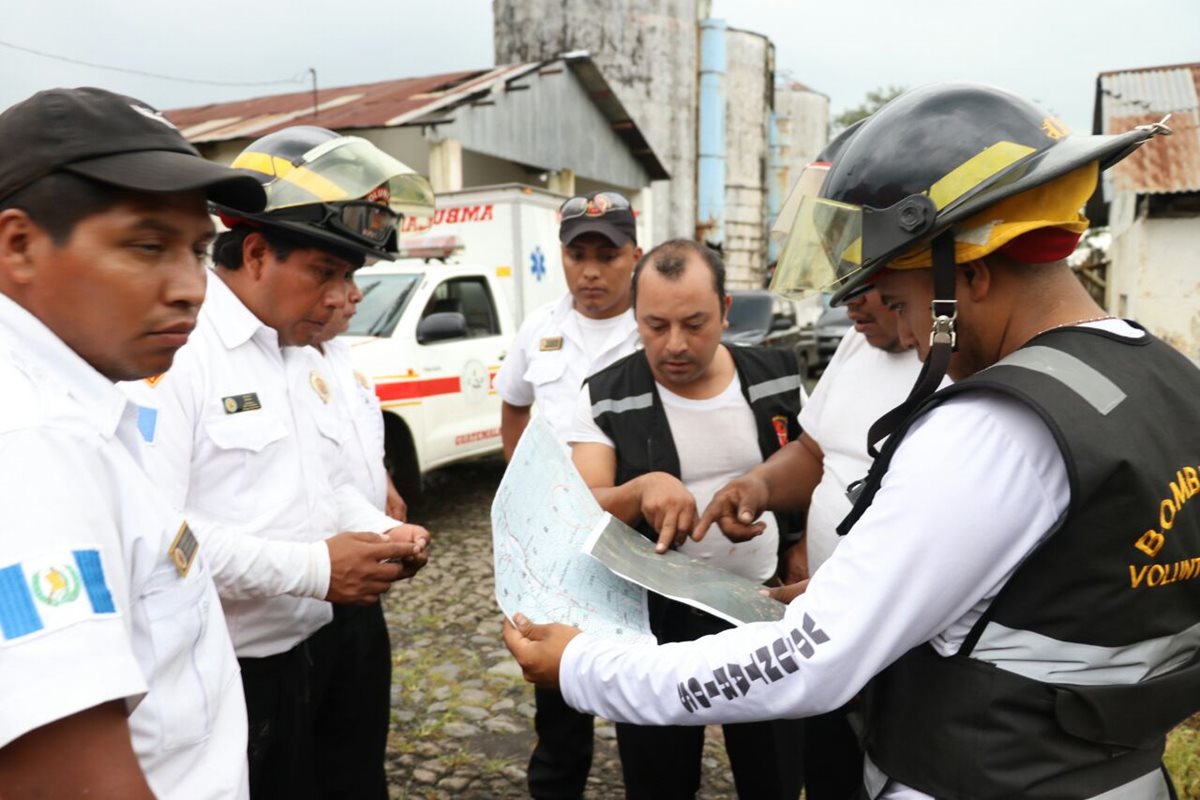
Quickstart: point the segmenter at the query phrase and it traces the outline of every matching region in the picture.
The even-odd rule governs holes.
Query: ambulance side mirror
[[[419,344],[426,344],[460,338],[468,338],[468,329],[465,317],[461,312],[440,312],[430,314],[422,319],[418,324],[416,332],[416,339]]]

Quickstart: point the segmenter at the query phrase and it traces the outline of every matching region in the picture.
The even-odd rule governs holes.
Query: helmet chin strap
[[[934,298],[931,304],[932,322],[929,354],[908,396],[902,403],[879,418],[870,428],[868,434],[868,452],[873,458],[879,455],[877,444],[892,434],[918,405],[937,390],[946,374],[952,352],[956,349],[955,251],[953,231],[947,229],[932,241],[932,277],[934,285]]]

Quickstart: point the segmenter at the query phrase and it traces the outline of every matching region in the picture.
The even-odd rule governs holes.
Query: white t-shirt
[[[716,492],[729,482],[763,461],[753,414],[743,394],[740,380],[735,371],[729,385],[719,395],[704,399],[685,398],[656,383],[678,456],[681,469],[680,480],[696,500],[697,510],[702,513]],[[686,540],[679,550],[692,558],[706,562],[756,581],[765,582],[775,574],[777,565],[778,530],[774,515],[766,512],[761,519],[767,526],[763,533],[745,542],[735,543],[726,538],[717,525],[712,525],[701,541]],[[615,445],[596,424],[591,413],[590,389],[586,386],[578,395],[569,443],[590,442],[603,444],[615,449]]]
[[[871,346],[865,336],[851,329],[842,341],[798,418],[801,429],[815,440],[823,452],[823,476],[813,492],[807,516],[806,541],[810,573],[815,571],[831,556],[840,539],[835,529],[853,507],[845,493],[849,485],[865,477],[872,461],[867,451],[867,437],[870,426],[885,413],[901,403],[908,394],[922,366],[916,350],[892,354]]]
[[[33,316],[0,294],[0,568],[0,748],[34,729],[109,701],[124,700],[135,755],[155,795],[164,798],[235,798],[247,796],[246,715],[239,672],[209,569],[206,547],[183,532],[184,518],[151,483],[141,465],[139,439],[154,430],[154,414],[139,409]],[[174,552],[195,553],[189,568],[182,570],[173,558]]]
[[[609,719],[644,725],[698,725],[810,716],[840,707],[877,674],[914,646],[927,642],[942,656],[955,654],[976,621],[1027,556],[1041,543],[1070,503],[1066,465],[1048,427],[1035,411],[1013,398],[981,390],[950,399],[920,418],[901,442],[873,503],[779,622],[749,624],[696,641],[663,646],[629,645],[620,639],[584,633],[573,638],[563,654],[559,677],[564,698],[575,708]],[[927,795],[894,783],[883,797],[887,800],[927,800]],[[988,660],[1000,668],[1023,669],[1026,654],[1018,648],[1008,668],[1004,652],[992,652]],[[1132,337],[1144,335],[1124,322],[1113,320],[1087,325]],[[747,684],[730,684],[730,666],[749,665]],[[684,704],[696,686],[705,700]],[[1069,671],[1063,670],[1057,680],[1070,683]]]
[[[571,427],[576,398],[585,378],[634,351],[639,340],[632,310],[608,319],[593,320],[575,312],[572,296],[568,293],[557,301],[538,308],[523,322],[495,380],[496,391],[505,403],[521,407],[535,405],[535,411],[546,419],[564,447]]]

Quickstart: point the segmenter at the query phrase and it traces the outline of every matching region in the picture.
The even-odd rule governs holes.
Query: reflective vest
[[[590,389],[593,418],[599,428],[614,442],[617,460],[615,485],[620,485],[648,472],[661,471],[680,478],[681,472],[678,455],[658,390],[645,353],[638,351],[589,377],[586,382]],[[740,380],[742,392],[753,414],[758,432],[758,443],[764,460],[800,434],[798,417],[801,382],[796,357],[789,351],[757,348],[728,347]],[[782,543],[785,531],[800,529],[795,525],[787,525],[787,515],[777,515]],[[643,523],[638,529],[651,538],[658,536]]]
[[[645,353],[638,351],[587,378],[594,422],[614,443],[617,462],[615,485],[620,485],[649,472],[662,471],[679,478],[682,474],[678,455],[660,396]],[[801,382],[797,360],[790,351],[756,348],[728,347],[740,380],[742,393],[754,416],[760,450],[764,460],[800,434],[798,419]],[[728,623],[706,614],[698,614],[687,606],[650,593],[650,625],[660,642],[689,640],[730,627]],[[795,539],[786,534],[802,530],[803,518],[794,514],[776,514],[779,531],[780,552]],[[636,527],[647,538],[657,541],[657,533],[644,520]]]
[[[932,396],[889,440],[850,519],[856,519],[870,502],[901,439],[917,417],[950,398],[980,389],[1003,393],[1028,405],[1045,421],[1059,447],[1067,469],[1071,495],[1067,512],[1001,589],[954,657],[940,657],[928,644],[915,648],[872,680],[864,694],[864,747],[871,761],[890,778],[939,798],[1167,798],[1161,762],[1166,732],[1200,708],[1200,369],[1151,335],[1136,340],[1084,327],[1047,332],[996,364]],[[930,465],[930,480],[954,480]]]

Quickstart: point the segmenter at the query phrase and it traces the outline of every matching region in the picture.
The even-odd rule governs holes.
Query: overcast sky
[[[304,89],[308,67],[315,67],[323,87],[492,66],[491,0],[352,0],[335,3],[328,0],[212,0],[186,3],[168,0],[3,0],[0,4],[0,42],[79,60],[199,80],[234,82],[294,80],[285,84],[255,87],[191,84],[123,74],[45,58],[0,45],[0,107],[6,107],[40,89],[66,85],[97,85],[131,94],[163,109]],[[994,83],[1034,98],[1078,131],[1090,130],[1096,76],[1100,71],[1200,61],[1200,0],[1001,0],[989,3],[965,0],[713,0],[713,12],[734,27],[770,34],[776,46],[777,68],[830,97],[833,114],[860,103],[868,90],[885,85],[911,86],[956,78]]]

